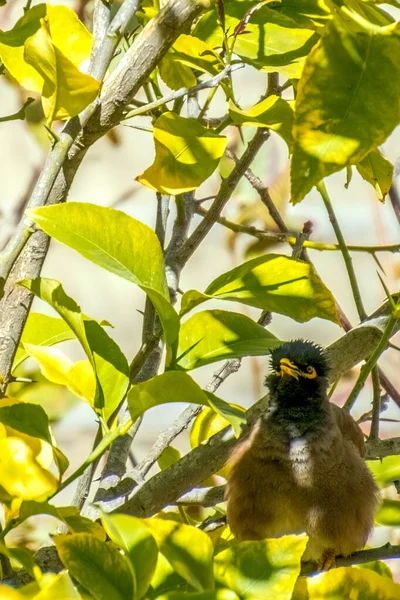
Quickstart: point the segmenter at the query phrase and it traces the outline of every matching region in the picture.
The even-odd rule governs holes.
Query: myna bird
[[[266,379],[265,383],[269,391],[269,407],[245,440],[238,445],[231,459],[231,471],[226,490],[228,524],[238,540],[255,540],[305,532],[310,538],[302,560],[316,560],[322,570],[333,566],[335,555],[347,555],[363,547],[373,527],[374,516],[379,498],[377,486],[363,459],[366,452],[362,431],[349,414],[329,401],[327,395],[329,368],[328,356],[322,347],[308,341],[296,340],[277,347],[271,354],[272,373]]]

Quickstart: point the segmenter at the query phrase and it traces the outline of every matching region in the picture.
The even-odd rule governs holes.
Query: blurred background
[[[155,222],[156,194],[134,180],[153,162],[154,146],[151,133],[119,125],[90,149],[73,183],[69,199],[118,208],[153,227]],[[145,299],[143,293],[130,283],[100,269],[63,245],[53,241],[41,275],[60,280],[68,294],[78,302],[84,312],[94,318],[107,320],[115,327],[109,332],[130,360],[140,346],[142,317]],[[43,124],[40,102],[35,102],[28,110],[28,120],[0,123],[0,159],[1,181],[0,206],[0,249],[5,244],[13,232],[44,162],[50,143]],[[383,203],[377,201],[374,189],[354,171],[350,185],[345,189],[346,175],[343,171],[327,179],[327,186],[341,227],[347,243],[361,245],[391,244],[400,243],[400,227],[389,198]],[[313,190],[301,204],[293,207],[290,202],[288,148],[274,132],[257,157],[252,169],[269,188],[272,197],[291,230],[300,231],[305,221],[311,221],[313,228],[311,240],[326,243],[337,242],[319,194]],[[53,431],[58,443],[70,460],[72,472],[90,451],[97,427],[90,407],[62,387],[46,383],[38,383],[20,390],[24,399],[42,404],[52,420]],[[261,246],[255,239],[242,234],[238,236],[216,224],[203,245],[195,254],[182,274],[180,288],[184,291],[194,288],[202,291],[215,277],[257,253],[271,252],[288,254],[292,251],[288,245]],[[268,357],[244,359],[239,372],[231,376],[218,391],[218,395],[228,401],[247,407],[263,395],[263,382],[268,369]],[[353,326],[359,322],[341,253],[310,250],[309,255],[322,279],[332,292]],[[343,334],[339,326],[316,318],[303,325],[274,313],[269,329],[282,340],[304,337],[327,346]],[[225,210],[224,215],[234,221],[274,231],[274,225],[254,190],[243,180]],[[160,429],[172,422],[185,407],[181,403],[153,409],[146,414],[132,450],[134,460],[139,461],[145,457]],[[385,295],[376,273],[379,268],[372,255],[356,252],[352,256],[367,313],[373,312],[383,302]],[[242,108],[253,106],[265,91],[266,75],[246,66],[233,74],[235,96]],[[1,116],[16,112],[30,93],[26,93],[4,74],[0,79]],[[399,291],[400,254],[379,253],[381,272],[390,291]],[[400,409],[389,399],[380,428],[382,437],[400,436]],[[388,349],[379,363],[396,388],[400,389],[400,354],[394,349]],[[8,31],[22,14],[25,1],[12,0],[0,9],[0,28]],[[220,178],[232,169],[232,163],[223,158],[219,169],[196,193],[196,198],[211,196],[218,190]],[[397,128],[381,149],[385,156],[395,165],[400,156],[400,128]],[[357,368],[341,380],[333,396],[334,403],[343,404],[358,374]],[[90,30],[93,7],[92,1],[50,3],[66,5],[75,10]],[[356,420],[371,408],[372,390],[368,381],[352,413]],[[22,533],[35,548],[46,539],[50,521],[42,517],[40,528]],[[210,365],[194,371],[193,376],[203,387],[209,382],[219,365]],[[227,112],[223,93],[218,92],[208,114],[219,118]],[[75,360],[84,358],[77,344],[67,341],[60,348]],[[231,128],[225,131],[232,147],[240,154],[243,146],[236,130]],[[241,311],[257,320],[260,311],[230,303],[222,308]],[[35,380],[44,381],[34,362],[28,362],[24,368]],[[375,534],[373,542],[378,544],[388,542],[388,531],[381,527]],[[189,449],[188,434],[184,434],[173,444],[183,452]],[[60,505],[70,503],[74,491],[71,486],[59,498]],[[36,299],[32,310],[51,314],[51,308]],[[149,119],[139,117],[134,122],[147,127],[151,125]],[[392,530],[390,542],[400,543],[400,533]],[[385,7],[400,19],[400,10]],[[245,129],[246,140],[254,134],[253,129]],[[174,217],[174,205],[171,201],[170,227]],[[366,433],[369,429],[369,421],[361,424]],[[391,341],[400,345],[400,336]],[[201,217],[194,217],[194,227]]]

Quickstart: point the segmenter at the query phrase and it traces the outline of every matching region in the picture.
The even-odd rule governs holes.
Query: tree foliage
[[[379,148],[400,122],[400,26],[394,17],[399,2],[392,0],[390,12],[373,0],[166,0],[123,1],[121,6],[94,0],[94,15],[85,25],[71,7],[27,3],[20,19],[7,31],[0,31],[0,59],[9,84],[33,94],[51,143],[48,158],[19,226],[0,257],[1,293],[0,333],[6,341],[0,349],[0,498],[4,511],[0,550],[5,581],[0,587],[0,598],[126,600],[226,600],[351,598],[394,600],[400,596],[400,588],[381,559],[399,555],[399,547],[367,551],[364,559],[338,559],[340,568],[313,578],[318,566],[300,562],[307,540],[305,534],[255,542],[236,542],[226,525],[215,529],[206,526],[226,512],[214,474],[225,477],[228,450],[253,418],[253,413],[214,394],[221,383],[248,356],[264,356],[280,342],[269,319],[275,313],[302,324],[316,317],[349,330],[340,307],[307,255],[307,249],[342,252],[360,321],[368,321],[348,251],[363,251],[374,255],[388,247],[346,247],[324,180],[340,170],[349,185],[353,170],[371,185],[381,203],[392,188],[393,167]],[[153,191],[158,214],[155,229],[119,210],[67,199],[69,187],[89,146],[115,126],[143,127],[144,116],[155,158],[135,180]],[[61,271],[59,281],[39,276],[47,248],[47,235],[101,268],[139,287],[146,301],[141,346],[135,356],[126,356],[113,338],[109,323],[90,318],[64,288]],[[383,281],[386,297],[379,326],[368,340],[362,330],[353,355],[350,332],[331,348],[335,381],[360,360],[366,360],[349,405],[371,372],[375,383],[369,457],[385,459],[369,463],[379,485],[385,489],[400,479],[400,446],[378,439],[381,389],[390,390],[390,382],[378,372],[377,359],[399,327],[399,297],[389,293]],[[90,405],[100,425],[94,448],[74,473],[68,471],[68,457],[58,448],[44,408],[23,398],[34,383],[21,383],[27,358],[33,359],[50,390],[62,385]],[[261,147],[277,134],[290,157],[291,203],[298,204],[315,188],[319,191],[337,234],[336,246],[313,242],[307,223],[302,232],[289,232],[265,185],[249,170]],[[179,299],[181,272],[216,221],[227,227],[235,238],[247,234],[257,240],[244,260],[209,283],[206,289],[187,289]],[[144,414],[155,406],[176,402],[192,403],[173,429],[163,431],[147,459],[125,478],[125,462],[110,490],[104,482],[115,465],[117,442],[123,441],[126,455]],[[38,514],[51,515],[67,530],[54,536],[50,573],[38,554],[9,543],[8,533]],[[221,214],[245,176],[261,197],[250,213],[232,223]],[[235,71],[246,65],[265,75],[266,86],[262,98],[251,107],[235,85]],[[386,497],[375,522],[392,528],[400,525],[400,502]],[[60,506],[56,495],[85,473],[84,493],[69,506]],[[227,360],[207,389],[202,389],[192,376],[192,370]],[[171,442],[193,420],[190,453],[183,458]],[[67,340],[79,342],[85,359],[74,363],[57,345]],[[207,180],[219,182],[208,210],[196,190]],[[91,485],[97,502],[93,521],[81,508]],[[28,311],[33,295],[51,307],[58,316]],[[223,96],[224,114],[216,119],[207,114],[217,91]],[[170,238],[165,241],[167,207],[175,201],[177,209]],[[275,224],[273,232],[258,223],[261,200]],[[18,113],[2,116],[0,122],[29,118],[29,99]],[[238,158],[229,143],[230,131],[241,137],[243,151]],[[108,457],[99,485],[92,469],[107,451]],[[263,311],[258,322],[246,315],[246,306]],[[145,480],[148,470],[158,461],[161,472]],[[283,242],[292,250],[275,251],[274,245]],[[21,568],[32,580],[22,586]],[[193,229],[192,220],[196,213],[203,217]],[[214,446],[213,462],[203,457]]]

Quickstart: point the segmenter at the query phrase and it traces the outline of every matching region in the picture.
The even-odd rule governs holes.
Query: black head
[[[312,342],[299,339],[285,343],[271,351],[271,365],[273,372],[267,378],[265,383],[273,397],[281,403],[295,405],[317,402],[326,397],[326,391],[328,384],[328,377],[330,368],[327,353],[322,347]]]

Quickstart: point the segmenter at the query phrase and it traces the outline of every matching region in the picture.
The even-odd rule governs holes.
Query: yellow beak
[[[284,358],[280,360],[280,370],[276,373],[281,376],[288,375],[298,380],[299,378],[299,370],[289,359],[285,358]]]

